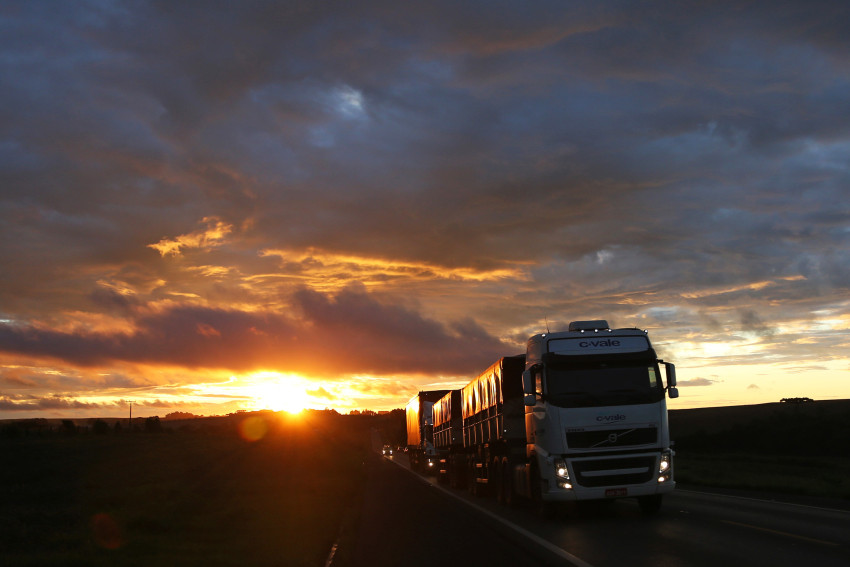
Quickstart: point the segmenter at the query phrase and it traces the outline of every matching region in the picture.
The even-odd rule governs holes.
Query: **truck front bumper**
[[[657,495],[671,492],[675,487],[672,465],[672,451],[668,449],[639,454],[592,456],[571,459],[567,458],[551,458],[546,460],[550,466],[541,465],[541,469],[550,471],[548,478],[544,478],[541,497],[547,501],[561,501],[594,500]]]
[[[563,502],[590,500],[598,500],[645,496],[668,493],[673,491],[675,487],[675,481],[669,480],[661,484],[646,483],[639,485],[620,485],[590,488],[578,486],[571,489],[556,488],[542,491],[542,497],[544,501]]]

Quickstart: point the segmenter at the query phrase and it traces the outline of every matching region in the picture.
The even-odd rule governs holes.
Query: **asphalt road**
[[[678,489],[666,497],[661,513],[648,519],[642,516],[635,502],[627,499],[594,506],[569,508],[554,519],[541,519],[526,507],[502,508],[493,499],[472,497],[462,491],[448,489],[407,470],[403,455],[370,463],[370,481],[361,521],[356,557],[359,565],[451,566],[470,565],[578,565],[582,567],[633,566],[671,567],[675,566],[758,565],[784,566],[815,565],[822,567],[850,565],[850,511],[846,510]],[[437,561],[434,547],[443,552]]]
[[[344,565],[363,566],[446,567],[461,566],[516,567],[533,564],[540,567],[546,567],[564,564],[559,557],[538,546],[531,545],[526,538],[477,510],[459,502],[440,488],[388,459],[374,458],[366,463],[368,480],[353,558]]]

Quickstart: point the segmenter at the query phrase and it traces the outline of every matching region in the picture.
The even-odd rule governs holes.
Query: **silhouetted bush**
[[[77,432],[77,426],[72,420],[68,419],[63,419],[61,422],[61,430],[64,434],[69,435],[75,435]]]
[[[145,420],[145,431],[149,433],[154,433],[162,431],[162,426],[160,420],[158,416],[153,416],[155,417],[150,417]]]
[[[109,427],[107,423],[101,419],[97,419],[93,422],[92,429],[93,433],[97,435],[106,435],[109,431]]]

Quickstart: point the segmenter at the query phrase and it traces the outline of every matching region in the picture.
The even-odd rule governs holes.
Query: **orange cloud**
[[[260,252],[260,256],[277,256],[288,266],[297,268],[297,277],[313,288],[326,291],[342,288],[354,280],[367,286],[374,285],[384,285],[388,281],[398,281],[402,280],[421,281],[447,280],[477,283],[503,280],[526,281],[530,279],[525,266],[519,267],[480,270],[469,267],[453,268],[422,262],[407,262],[373,257],[338,254],[311,248],[303,251],[276,249],[265,249]],[[258,277],[280,277],[274,275]]]
[[[149,244],[148,247],[157,250],[163,258],[168,255],[179,256],[183,248],[200,248],[198,249],[210,248],[221,245],[227,235],[231,233],[233,229],[232,225],[226,223],[215,217],[206,217],[201,221],[206,224],[206,228],[186,234],[180,235],[173,239],[164,238],[155,244]]]

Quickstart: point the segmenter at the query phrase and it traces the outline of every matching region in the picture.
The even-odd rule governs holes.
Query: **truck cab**
[[[528,342],[523,382],[528,482],[532,497],[542,502],[637,497],[644,512],[651,513],[658,509],[663,494],[674,490],[673,453],[670,444],[666,398],[679,396],[675,386],[675,366],[658,359],[646,332],[636,329],[611,329],[605,320],[571,322],[569,331],[534,335]],[[666,385],[661,375],[660,366],[665,366]]]

